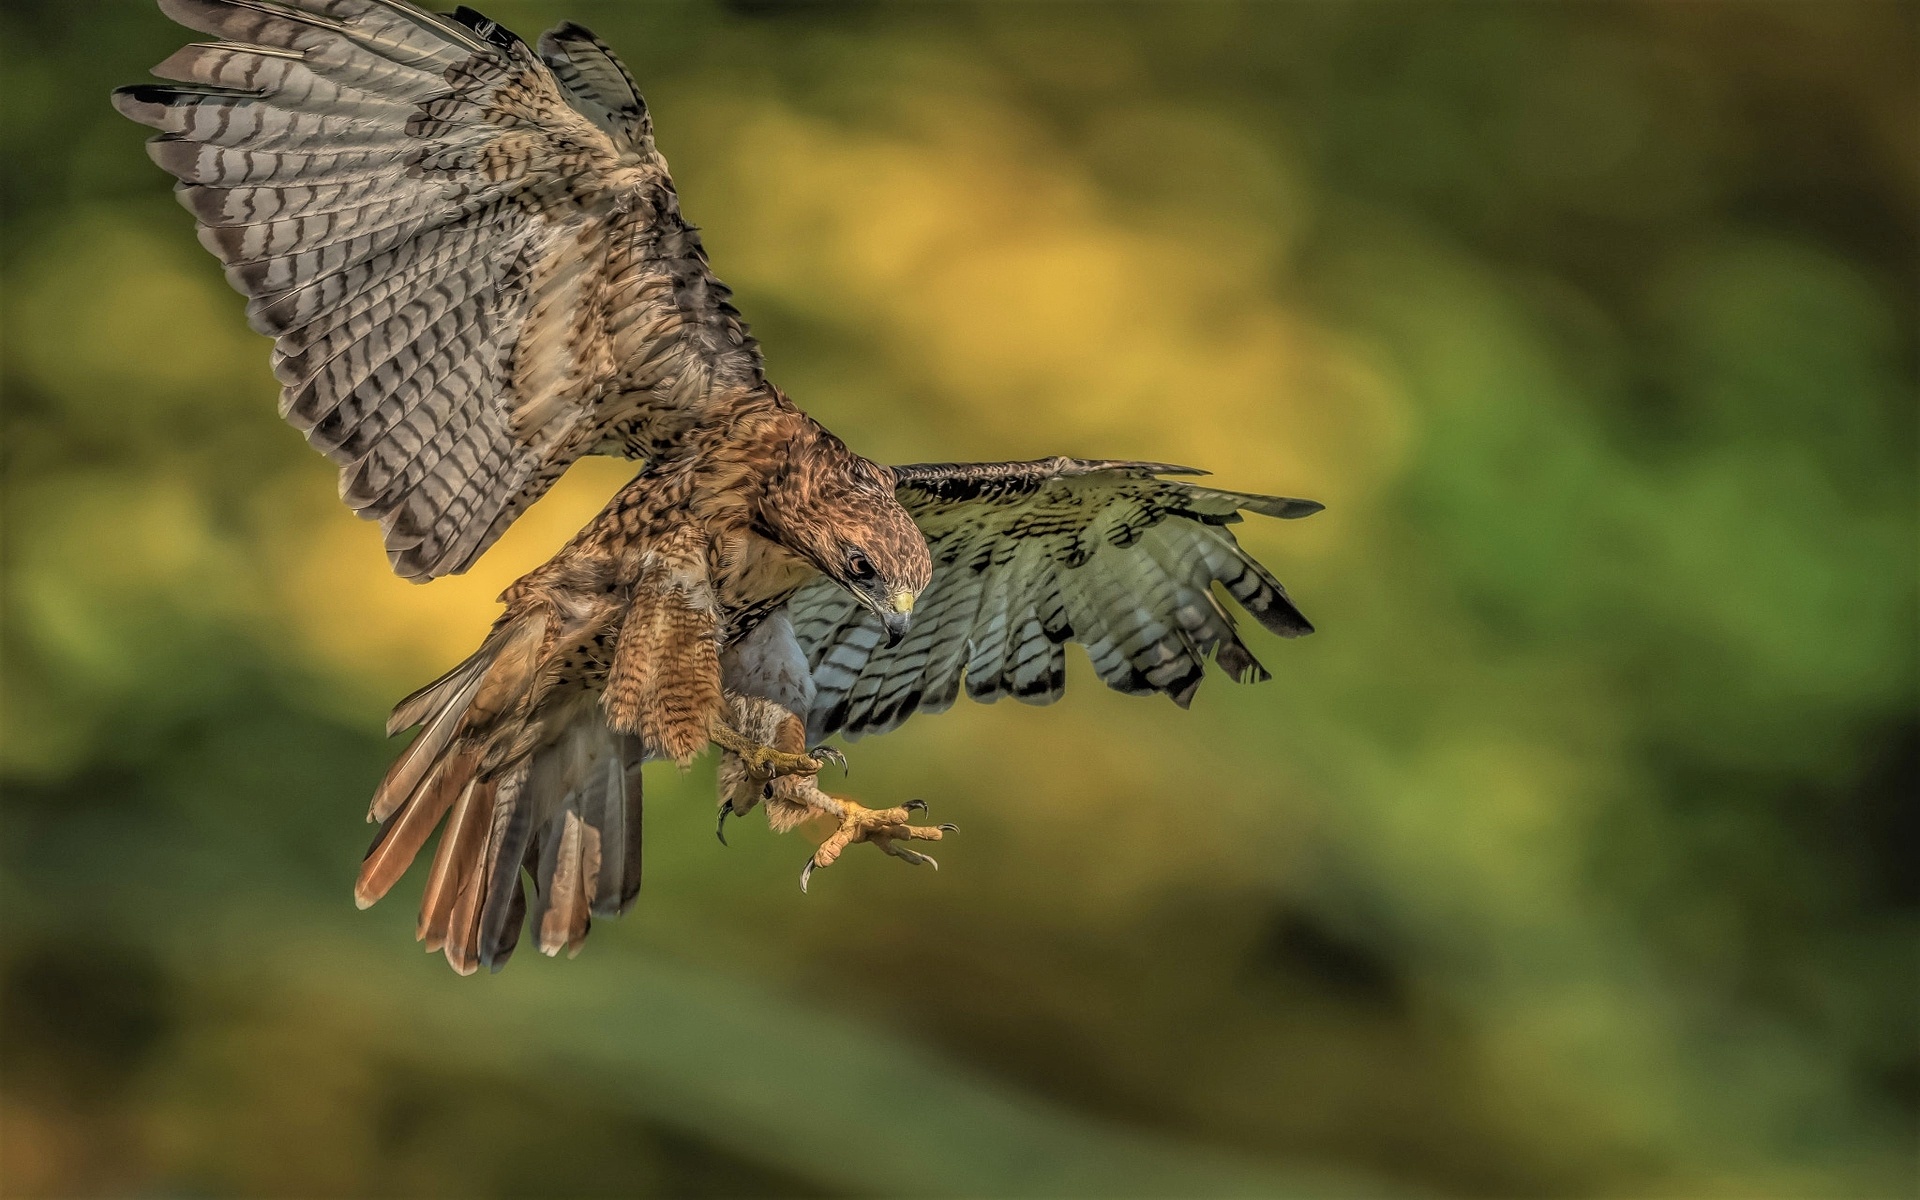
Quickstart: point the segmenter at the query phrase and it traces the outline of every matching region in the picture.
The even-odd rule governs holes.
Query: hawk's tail
[[[536,612],[499,626],[475,654],[395,707],[389,732],[419,725],[422,731],[390,768],[375,796],[368,816],[382,825],[361,867],[354,895],[363,909],[381,898],[406,870],[433,831],[446,818],[424,890],[416,936],[463,974],[506,964],[530,909],[521,872],[534,884],[531,911],[537,944],[544,953],[578,952],[594,914],[616,915],[631,906],[641,883],[641,747],[637,739],[610,731],[590,691],[560,701],[541,696],[545,618]]]

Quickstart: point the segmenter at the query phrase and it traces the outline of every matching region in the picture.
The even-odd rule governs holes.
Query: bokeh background
[[[1112,454],[1205,464],[1228,486],[1320,498],[1324,515],[1241,527],[1321,628],[1299,644],[1249,634],[1277,677],[1258,689],[1214,681],[1190,711],[1104,692],[1083,665],[1058,707],[969,706],[853,748],[852,793],[877,802],[920,795],[961,828],[937,874],[858,850],[799,894],[804,840],[743,823],[725,850],[712,838],[712,766],[649,768],[645,891],[571,963],[523,952],[502,975],[459,979],[411,942],[416,877],[366,914],[349,899],[388,704],[471,649],[501,590],[595,512],[628,468],[583,465],[468,577],[416,588],[387,575],[376,532],[336,504],[332,470],[277,420],[266,351],[108,95],[190,38],[142,2],[10,1],[0,13],[4,58],[5,711],[0,1166],[8,1195],[1889,1196],[1916,1190],[1916,311],[1916,7],[1891,3],[1047,4],[492,3],[486,11],[527,36],[567,16],[594,25],[642,80],[685,202],[790,393],[883,461]]]

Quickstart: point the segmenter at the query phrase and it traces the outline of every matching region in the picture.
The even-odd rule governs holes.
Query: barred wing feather
[[[341,497],[362,516],[379,521],[395,571],[420,581],[465,569],[583,452],[649,452],[634,433],[763,384],[758,351],[685,221],[633,79],[606,46],[575,24],[552,29],[535,49],[471,10],[435,16],[401,0],[159,0],[174,20],[223,40],[184,47],[154,70],[176,84],[136,85],[114,93],[121,112],[161,131],[149,144],[235,288],[249,297],[249,323],[274,339],[283,415],[341,467]]]
[[[944,712],[961,690],[988,703],[1006,694],[1033,705],[1051,703],[1064,693],[1065,642],[1083,644],[1100,679],[1129,694],[1165,693],[1184,708],[1197,692],[1208,656],[1242,682],[1268,677],[1235,633],[1235,621],[1213,593],[1215,582],[1270,631],[1289,638],[1313,631],[1278,581],[1240,547],[1226,528],[1245,511],[1283,518],[1305,517],[1322,507],[1310,501],[1229,492],[1159,476],[1200,473],[1163,464],[1057,458],[1024,463],[932,464],[896,468],[897,493],[927,538],[934,563],[933,581],[919,599],[910,635],[889,649],[878,620],[831,581],[815,580],[789,601],[797,638],[811,666],[816,692],[808,736],[817,739],[839,731],[853,737],[892,730],[915,712]]]

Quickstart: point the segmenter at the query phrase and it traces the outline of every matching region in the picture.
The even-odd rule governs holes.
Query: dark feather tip
[[[466,27],[482,40],[501,49],[510,50],[522,40],[510,30],[468,6],[461,5],[451,15],[452,20]]]
[[[158,127],[164,119],[164,114],[174,93],[166,84],[137,84],[116,88],[111,94],[111,103],[121,115],[138,123]]]

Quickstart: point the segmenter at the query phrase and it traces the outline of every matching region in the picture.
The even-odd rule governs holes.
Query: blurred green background
[[[468,577],[419,589],[388,576],[375,531],[336,504],[333,470],[278,421],[266,350],[108,94],[191,38],[144,3],[8,2],[4,42],[5,714],[0,1168],[9,1195],[1886,1196],[1916,1191],[1916,286],[1916,6],[1889,3],[1101,5],[493,3],[487,13],[528,36],[567,16],[592,24],[641,79],[683,196],[785,389],[858,447],[886,461],[1110,454],[1205,464],[1227,485],[1325,500],[1313,521],[1241,527],[1322,630],[1300,644],[1249,634],[1277,678],[1259,689],[1212,682],[1190,712],[1104,692],[1083,666],[1058,707],[969,706],[853,748],[852,794],[879,803],[920,795],[962,828],[936,874],[857,850],[799,894],[804,842],[753,823],[715,844],[711,768],[649,767],[645,891],[629,918],[600,924],[577,962],[523,953],[503,975],[460,979],[411,942],[417,875],[366,914],[349,899],[389,703],[472,648],[504,583],[546,556],[606,499],[628,468],[584,465]]]

